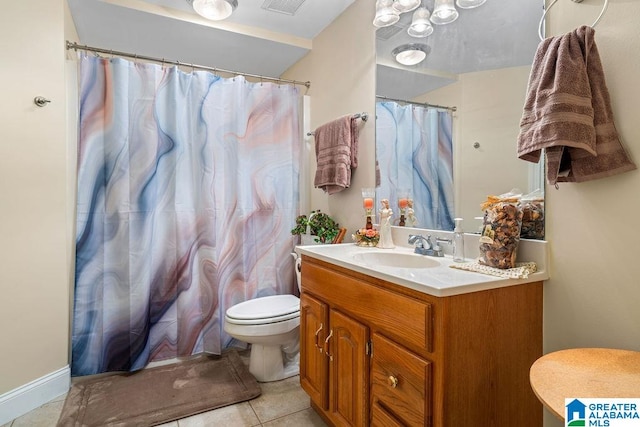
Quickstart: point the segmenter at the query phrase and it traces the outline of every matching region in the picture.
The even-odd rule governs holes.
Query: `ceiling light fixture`
[[[397,62],[401,63],[400,64],[409,66],[417,64],[424,60],[430,51],[430,47],[425,44],[417,43],[409,43],[397,47],[391,52]]]
[[[457,19],[459,15],[455,8],[453,0],[435,0],[433,12],[430,19],[432,23],[439,25],[449,24]]]
[[[228,18],[238,6],[237,0],[187,0],[187,2],[191,4],[195,12],[206,19],[213,20],[222,20]]]
[[[373,25],[377,27],[384,27],[392,25],[396,23],[400,19],[398,11],[395,10],[392,5],[394,0],[376,0],[376,13],[373,21]]]
[[[454,22],[460,16],[452,0],[434,0],[433,14],[423,5],[421,0],[376,0],[376,11],[373,23],[375,27],[383,27],[396,28],[391,26],[400,20],[400,14],[413,10],[412,20],[407,29],[407,34],[412,37],[421,38],[429,37],[434,31],[433,24],[442,25]],[[413,66],[423,61],[430,52],[431,48],[425,44],[410,42],[397,47],[391,52],[395,60],[402,65]],[[465,10],[483,5],[487,0],[455,0],[458,6]],[[386,31],[387,36],[381,39],[388,40],[398,31],[392,33],[385,30],[377,29],[376,37],[381,38],[380,33]],[[398,29],[402,28],[406,25],[397,25]]]
[[[391,6],[399,13],[404,13],[412,11],[419,7],[421,3],[421,0],[395,0]]]
[[[425,7],[419,7],[413,14],[412,21],[407,31],[408,34],[413,37],[427,37],[433,33],[434,29],[429,20],[430,14],[429,10]]]
[[[483,4],[487,1],[485,0],[456,0],[456,5],[461,8],[464,9],[469,9],[481,6]]]

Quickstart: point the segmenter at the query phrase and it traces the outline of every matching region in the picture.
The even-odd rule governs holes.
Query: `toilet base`
[[[299,374],[299,353],[291,354],[283,354],[282,345],[268,346],[255,343],[251,345],[251,350],[249,364],[249,370],[258,382],[267,382],[276,381],[291,377]]]

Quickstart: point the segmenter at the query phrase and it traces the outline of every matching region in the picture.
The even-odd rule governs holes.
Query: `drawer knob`
[[[391,374],[388,378],[388,383],[392,388],[396,388],[398,384],[398,378],[392,375]]]

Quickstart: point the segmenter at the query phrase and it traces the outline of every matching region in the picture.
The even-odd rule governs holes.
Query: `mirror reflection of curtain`
[[[400,216],[397,204],[399,190],[409,190],[414,202],[414,209],[418,227],[443,230],[453,230],[454,204],[452,126],[452,115],[450,111],[410,104],[404,105],[392,101],[376,102],[376,154],[380,175],[380,183],[376,190],[377,201],[387,197],[391,201],[395,217]]]
[[[79,127],[76,275],[72,335],[72,375],[82,375],[143,368],[148,362],[206,352],[217,354],[232,341],[223,331],[224,312],[233,304],[259,296],[293,293],[293,263],[290,254],[295,244],[289,231],[297,215],[299,161],[298,92],[294,86],[265,83],[248,83],[244,78],[224,79],[202,71],[184,73],[176,68],[84,56],[80,66],[80,123]]]

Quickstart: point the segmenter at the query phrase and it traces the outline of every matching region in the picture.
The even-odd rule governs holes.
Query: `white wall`
[[[544,352],[577,347],[609,347],[640,351],[640,268],[639,255],[640,229],[637,224],[637,214],[640,209],[640,174],[637,170],[609,178],[578,184],[560,184],[560,189],[548,188],[546,205],[547,237],[551,245],[551,279],[545,284],[544,317]],[[612,102],[616,124],[622,140],[636,164],[640,164],[640,128],[638,124],[638,111],[640,107],[640,29],[637,18],[640,14],[640,2],[616,0],[610,2],[608,10],[596,28],[596,42],[599,49]],[[549,35],[563,34],[581,25],[593,23],[602,8],[603,0],[580,3],[560,2],[549,11]],[[545,419],[545,427],[558,427],[564,425],[548,413]]]
[[[69,286],[70,273],[68,263],[69,248],[67,198],[67,161],[64,23],[64,0],[32,0],[27,1],[4,2],[0,22],[0,55],[3,59],[0,68],[0,85],[2,96],[0,105],[0,284],[2,295],[0,299],[0,339],[2,343],[0,371],[0,395],[64,367],[68,364]],[[33,100],[38,94],[53,101],[42,109],[34,105]]]
[[[348,228],[346,241],[351,241],[350,235],[358,228],[364,226],[365,220],[362,204],[361,187],[375,187],[375,33],[372,23],[375,11],[371,0],[356,0],[342,15],[313,40],[312,50],[301,60],[283,74],[284,78],[312,81],[308,93],[311,97],[311,129],[344,115],[367,111],[371,120],[360,124],[359,165],[352,173],[351,187],[339,193],[329,196],[319,189],[313,188],[313,178],[316,169],[313,137],[309,140],[312,156],[305,170],[311,174],[310,185],[310,210],[319,209],[335,217],[340,225]]]

